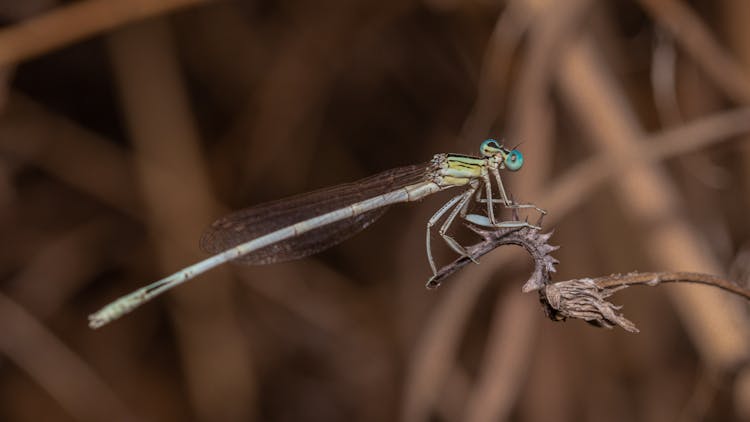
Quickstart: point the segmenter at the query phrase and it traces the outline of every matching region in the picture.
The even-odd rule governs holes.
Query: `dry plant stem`
[[[519,141],[528,141],[524,147],[533,158],[525,167],[523,177],[516,180],[512,189],[520,198],[537,198],[548,178],[554,156],[553,127],[556,119],[550,96],[550,88],[554,81],[554,71],[560,52],[569,39],[577,34],[580,22],[592,4],[591,0],[573,0],[558,3],[530,14],[523,2],[518,2],[516,15],[527,16],[533,21],[528,34],[528,48],[524,54],[518,87],[512,94],[513,101],[509,106],[511,117],[511,130],[508,136]],[[512,294],[512,289],[502,289],[497,300],[487,345],[483,351],[478,378],[467,401],[463,420],[474,422],[505,420],[509,418],[521,394],[521,390],[518,386],[523,384],[535,355],[532,351],[539,331],[533,329],[540,322],[524,297]],[[533,277],[546,277],[554,268],[555,260],[548,254],[556,249],[545,242],[550,235],[539,235],[540,244],[529,250],[534,258],[534,272],[524,288],[530,289],[537,284]],[[500,261],[499,255],[488,257],[490,261]]]
[[[602,327],[611,328],[617,324],[627,331],[635,333],[639,332],[635,325],[618,312],[620,308],[604,300],[619,290],[635,285],[642,285],[655,286],[662,283],[673,282],[679,282],[698,283],[723,289],[750,300],[750,290],[744,288],[722,278],[706,274],[682,272],[659,272],[639,273],[635,272],[623,275],[618,274],[593,279],[589,278],[569,280],[550,284],[540,290],[540,299],[545,309],[546,314],[553,320],[562,320],[568,318],[578,318]]]
[[[515,245],[522,246],[534,260],[534,270],[528,281],[524,284],[522,291],[527,292],[540,289],[549,282],[551,272],[555,272],[555,265],[559,262],[549,254],[559,248],[547,243],[553,233],[541,234],[536,230],[525,227],[518,229],[499,229],[491,230],[468,223],[465,225],[481,236],[484,240],[476,244],[466,247],[467,256],[463,256],[444,266],[438,270],[437,274],[430,279],[427,284],[428,289],[439,287],[443,279],[470,263],[476,261],[484,255],[503,245]],[[535,225],[541,225],[541,218]],[[514,218],[518,219],[518,215],[514,213]]]
[[[575,167],[565,175],[544,194],[535,196],[546,198],[544,205],[556,211],[546,219],[548,223],[554,224],[579,205],[584,204],[587,197],[611,178],[632,167],[632,162],[657,162],[750,131],[750,109],[739,109],[719,113],[653,136],[646,140],[650,148],[633,148],[611,155],[603,154]],[[446,361],[451,360],[459,334],[453,330],[462,330],[472,304],[477,299],[480,292],[493,274],[509,262],[507,255],[500,254],[484,262],[480,268],[472,266],[463,271],[455,282],[463,287],[446,294],[447,299],[441,303],[430,319],[429,329],[423,332],[422,342],[414,355],[416,359],[407,384],[407,398],[404,409],[405,420],[420,420],[417,415],[425,416],[427,408],[437,396],[435,390],[439,389],[443,372],[447,370]],[[538,6],[530,1],[525,7]]]
[[[622,286],[641,285],[653,286],[664,283],[677,282],[693,283],[702,284],[722,289],[742,297],[750,301],[750,290],[736,284],[731,281],[715,276],[701,273],[683,272],[648,272],[644,273],[636,272],[634,273],[613,275],[591,279],[596,285],[602,288],[614,288]]]
[[[626,154],[631,150],[643,151],[642,130],[619,87],[606,72],[591,42],[584,38],[567,51],[560,69],[560,85],[573,113],[591,134],[590,138],[599,149],[613,156]],[[637,220],[654,227],[643,241],[657,266],[669,268],[688,268],[710,273],[719,273],[720,264],[697,247],[702,243],[685,220],[679,216],[679,201],[674,187],[662,169],[652,164],[638,164],[616,182],[623,207]],[[685,286],[670,292],[692,339],[708,365],[719,368],[736,367],[737,363],[745,360],[750,346],[739,325],[743,318],[736,303],[728,303],[727,298],[714,291],[693,290]]]
[[[39,321],[20,306],[0,293],[0,352],[26,373],[59,404],[74,420],[95,422],[109,420],[131,421],[138,420],[114,393],[81,357],[77,355],[64,344]]]
[[[514,19],[519,27],[528,27],[529,48],[524,56],[520,85],[512,95],[514,101],[508,108],[515,111],[511,124],[514,129],[507,134],[512,139],[535,141],[525,145],[527,154],[536,158],[525,166],[523,177],[515,181],[512,189],[522,198],[536,198],[546,178],[554,152],[550,130],[554,121],[553,109],[548,95],[558,50],[568,37],[574,35],[577,24],[588,8],[589,0],[562,3],[537,13],[529,13],[523,1],[513,1],[506,10],[503,20],[498,22],[493,35],[501,32],[500,25],[512,24]],[[468,399],[463,421],[504,420],[511,412],[519,394],[517,386],[523,380],[533,355],[524,352],[532,347],[536,335],[526,332],[521,334],[516,330],[519,325],[532,326],[535,321],[532,309],[521,306],[512,306],[508,309],[495,308],[493,322],[489,329],[491,335],[482,357],[480,376]],[[478,107],[476,115],[485,117],[487,127],[497,119],[499,108],[492,109],[493,102],[486,101],[482,103],[478,100],[478,106],[485,105],[484,109]],[[497,303],[524,301],[521,297],[507,298],[508,291],[501,291]],[[480,92],[478,97],[502,98],[502,91],[494,89],[487,93]],[[485,266],[503,260],[498,255],[485,259]],[[517,322],[515,326],[508,325],[506,318]],[[480,88],[490,85],[480,80]],[[515,338],[513,342],[506,342],[506,338]],[[487,61],[493,59],[488,52]],[[440,383],[432,387],[440,389]],[[496,99],[497,106],[502,103]]]
[[[165,21],[157,19],[130,26],[110,35],[108,40],[117,82],[135,153],[136,168],[149,212],[148,224],[160,235],[155,238],[163,268],[173,268],[196,258],[195,254],[172,246],[175,238],[181,246],[193,243],[214,213],[212,196],[210,192],[200,148],[169,27]],[[172,308],[176,330],[192,404],[201,420],[247,420],[253,417],[255,384],[249,350],[232,312],[230,285],[217,280],[227,273],[225,269],[211,275],[215,282],[195,285],[178,292],[172,297],[185,306]],[[171,170],[177,178],[166,177],[149,163],[156,163]]]
[[[40,134],[38,148],[28,154],[28,159],[77,189],[115,205],[118,209],[126,210],[138,201],[123,198],[135,191],[132,178],[122,178],[129,172],[117,170],[121,162],[126,163],[130,160],[116,147],[84,165],[77,168],[60,160],[66,154],[54,153],[58,149],[79,157],[96,157],[95,150],[111,146],[105,140],[27,100],[30,107],[20,114],[29,113],[30,118],[41,119],[44,123],[34,127],[30,124],[23,128],[9,127],[6,117],[0,120],[0,132],[5,133],[0,138],[0,147],[7,151],[16,151],[15,154],[24,154],[24,146],[12,141],[33,139],[25,135],[7,136],[8,132],[17,130],[32,131],[43,129],[51,133],[64,134],[60,137]],[[722,140],[721,136],[729,136],[746,131],[745,127],[750,120],[743,117],[743,113],[748,113],[747,109],[725,112],[688,124],[683,128],[665,132],[665,136],[675,135],[667,139],[658,134],[653,140],[661,139],[679,148],[663,153],[680,154],[680,139],[694,144],[685,148],[697,148]],[[547,220],[554,222],[565,216],[566,212],[557,212],[561,199],[566,197],[573,203],[582,203],[588,192],[577,189],[563,190],[558,182],[549,190],[550,194],[544,205],[556,210]],[[594,175],[594,185],[599,186],[626,166],[614,168],[607,164],[613,160],[603,161],[595,158],[597,163],[605,163],[599,168],[605,170],[600,178],[598,171]],[[489,259],[482,266],[468,269],[467,277],[490,277]],[[645,154],[648,159],[653,148],[637,150],[629,150],[622,161],[633,162],[632,158]],[[454,321],[462,316],[461,306],[442,316],[435,322]],[[71,176],[82,168],[91,169],[90,173],[112,175],[96,178]],[[123,179],[119,189],[101,189],[99,184],[105,181],[113,181],[118,178]],[[498,254],[498,259],[494,259],[492,264],[496,269],[507,263],[506,255]],[[726,128],[729,132],[720,135],[712,134],[712,127]],[[10,104],[10,110],[18,110],[19,103],[17,94]],[[181,246],[187,248],[195,242],[193,238],[189,243]],[[557,194],[564,191],[573,193],[569,195]],[[435,335],[445,335],[446,331],[439,331]],[[464,300],[471,300],[468,291]],[[659,160],[668,156],[652,157]],[[77,143],[88,139],[92,142]],[[462,281],[461,290],[466,287]],[[140,214],[136,209],[133,214]]]
[[[700,17],[683,2],[678,0],[640,0],[646,10],[651,14],[653,18],[670,31],[675,39],[721,89],[728,96],[741,104],[750,104],[750,74],[743,69],[720,44],[709,30],[708,26],[701,21]]]
[[[132,208],[139,201],[127,198],[136,191],[128,164],[130,160],[126,153],[100,137],[18,94],[13,94],[6,114],[0,120],[0,149],[15,156],[21,156],[73,187],[138,218],[143,219],[140,207]],[[750,109],[738,109],[712,115],[651,137],[648,149],[628,151],[620,162],[603,156],[578,165],[547,191],[545,206],[557,211],[547,217],[547,222],[553,225],[579,204],[596,188],[626,168],[622,161],[632,162],[638,156],[654,162],[710,145],[748,131],[750,124]],[[469,266],[455,283],[460,288],[444,296],[456,299],[444,302],[432,317],[436,329],[432,336],[437,341],[449,341],[452,330],[462,330],[462,320],[469,312],[475,299],[492,274],[509,263],[507,254],[498,254],[497,259],[485,260],[481,266]],[[92,157],[84,165],[77,167],[71,165],[58,150],[80,157]],[[424,343],[423,353],[418,353],[422,363],[428,363],[434,343]],[[93,173],[105,175],[100,178],[87,177],[80,172],[81,168],[95,169]],[[20,124],[18,119],[8,119],[13,114],[28,123]],[[425,373],[438,374],[428,365]],[[29,151],[30,143],[21,141],[34,140],[35,146]],[[191,240],[180,247],[187,248],[195,241]],[[592,177],[569,177],[587,173]],[[262,288],[263,284],[253,283],[252,288]],[[435,358],[439,360],[445,353],[440,351]],[[429,380],[424,380],[429,385],[440,384]],[[104,182],[113,188],[102,188]],[[590,172],[580,170],[584,168],[594,169]],[[33,125],[34,120],[45,123]]]
[[[470,262],[475,261],[488,252],[504,245],[515,244],[523,246],[535,261],[535,270],[530,279],[523,288],[524,292],[539,290],[541,300],[549,317],[554,320],[569,318],[578,318],[609,328],[618,325],[628,331],[638,333],[636,326],[616,311],[620,308],[604,300],[614,293],[628,286],[642,284],[653,286],[663,283],[674,282],[685,282],[702,284],[723,289],[750,301],[750,290],[719,277],[706,274],[686,272],[657,272],[620,274],[597,278],[574,279],[551,284],[550,276],[555,270],[556,259],[552,258],[549,253],[559,248],[547,244],[550,234],[543,235],[532,229],[497,229],[492,231],[466,223],[470,228],[482,236],[484,240],[474,245],[466,247],[468,256],[462,257],[443,267],[433,279],[438,279],[432,285],[428,282],[428,287],[436,287],[440,279],[456,271]],[[496,420],[498,415],[494,415],[480,420]],[[496,383],[488,383],[487,386],[497,387]],[[473,413],[469,406],[469,414]]]
[[[539,291],[539,299],[548,318],[557,321],[563,321],[569,318],[581,319],[596,326],[607,328],[619,326],[631,333],[640,332],[634,324],[617,311],[621,308],[605,300],[612,295],[627,286],[609,289],[599,287],[589,279],[577,279],[547,285]]]
[[[527,155],[535,157],[525,166],[523,177],[514,181],[513,190],[519,199],[540,197],[541,188],[547,180],[554,155],[553,130],[555,117],[550,94],[559,55],[567,41],[576,35],[581,22],[592,4],[591,0],[575,0],[564,2],[558,2],[546,8],[530,12],[524,1],[516,2],[513,18],[532,21],[528,31],[528,47],[524,52],[518,87],[512,91],[513,102],[509,106],[511,117],[509,138],[521,141],[534,140],[525,144]],[[521,324],[530,329],[538,321],[533,314],[533,309],[519,305],[510,307],[516,314],[501,308],[495,308],[493,322],[489,329],[490,339],[483,353],[479,378],[468,400],[463,421],[486,421],[508,419],[521,392],[517,386],[523,382],[528,367],[533,359],[533,354],[526,352],[532,348],[537,333],[520,332],[516,330]],[[528,250],[534,258],[535,268],[532,278],[524,287],[529,290],[538,284],[533,279],[554,270],[554,259],[548,255],[554,248],[545,243],[549,235],[539,235],[540,243]],[[508,290],[503,288],[497,302],[523,303],[523,297],[507,298]],[[501,261],[500,254],[484,259],[488,261]],[[509,315],[515,326],[500,318]],[[507,342],[507,338],[514,338],[514,342]],[[491,93],[500,96],[501,92]]]
[[[61,6],[41,15],[0,30],[0,68],[25,61],[131,22],[168,13],[186,7],[209,2],[206,0],[87,0]]]

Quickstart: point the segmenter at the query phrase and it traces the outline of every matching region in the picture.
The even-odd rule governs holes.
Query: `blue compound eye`
[[[485,157],[491,157],[500,152],[501,151],[501,147],[496,140],[492,139],[488,139],[483,141],[480,146],[480,150],[481,154]]]
[[[505,166],[508,170],[513,171],[517,171],[522,167],[523,163],[523,155],[517,150],[512,150],[506,155],[504,160]]]

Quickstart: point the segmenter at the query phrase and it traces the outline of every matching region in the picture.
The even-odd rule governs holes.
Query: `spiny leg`
[[[465,192],[454,197],[447,202],[429,219],[427,223],[426,234],[426,250],[429,263],[434,275],[438,272],[431,252],[431,229],[434,224],[452,207],[464,197],[467,194]]]

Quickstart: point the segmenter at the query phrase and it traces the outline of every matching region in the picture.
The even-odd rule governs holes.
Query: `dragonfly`
[[[89,327],[98,328],[117,319],[159,295],[215,267],[231,261],[238,261],[255,265],[276,263],[307,257],[337,244],[366,228],[384,213],[390,205],[406,202],[414,202],[441,191],[460,188],[461,192],[450,199],[433,214],[426,224],[426,254],[434,276],[437,272],[431,242],[433,228],[444,218],[437,232],[451,249],[460,255],[470,257],[464,248],[448,232],[458,217],[480,225],[496,228],[540,228],[525,221],[517,220],[499,221],[495,213],[495,206],[499,204],[506,208],[533,208],[543,215],[547,212],[533,204],[516,203],[508,197],[500,174],[500,170],[519,171],[523,164],[523,155],[515,147],[507,148],[494,139],[487,139],[480,144],[480,156],[445,153],[437,154],[427,163],[396,168],[351,183],[347,183],[259,205],[232,213],[214,222],[202,236],[200,243],[202,249],[214,255],[120,298],[89,316]],[[468,214],[471,204],[478,205],[486,215]]]

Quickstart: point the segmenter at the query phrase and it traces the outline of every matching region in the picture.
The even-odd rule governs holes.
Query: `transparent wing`
[[[253,239],[307,219],[333,211],[363,200],[381,195],[425,180],[430,164],[422,164],[393,169],[355,182],[343,184],[263,204],[232,213],[214,222],[203,235],[200,242],[201,248],[208,253],[216,254]],[[343,241],[367,227],[386,211],[388,207],[384,207],[314,229],[298,236],[268,246],[241,257],[237,261],[255,265],[275,263],[298,259],[320,252]]]

